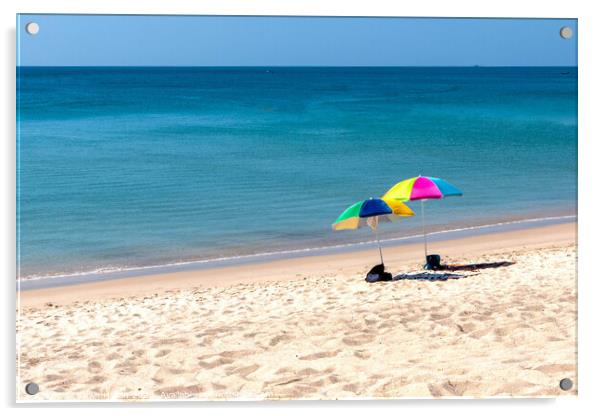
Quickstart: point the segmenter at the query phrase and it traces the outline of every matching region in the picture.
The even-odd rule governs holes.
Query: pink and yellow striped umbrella
[[[424,241],[424,249],[425,257],[427,257],[427,235],[425,230],[424,217],[424,201],[428,199],[441,199],[450,196],[462,196],[462,192],[457,188],[449,183],[439,178],[422,176],[418,176],[404,180],[394,185],[381,199],[394,199],[403,202],[421,200],[421,212]],[[425,267],[429,266],[428,258]]]
[[[418,176],[408,179],[402,181],[393,186],[383,197],[383,199],[395,199],[404,202],[409,201],[429,199],[439,199],[450,196],[462,196],[462,192],[458,188],[439,178]]]

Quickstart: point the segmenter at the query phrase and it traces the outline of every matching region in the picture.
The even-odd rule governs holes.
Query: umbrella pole
[[[425,228],[424,209],[424,199],[422,199],[421,202],[421,210],[422,226],[424,242],[424,249],[425,259],[427,256],[427,240]]]
[[[378,245],[381,262],[382,263],[384,267],[384,264],[382,252],[380,241],[378,233],[378,229],[375,230],[377,242]]]

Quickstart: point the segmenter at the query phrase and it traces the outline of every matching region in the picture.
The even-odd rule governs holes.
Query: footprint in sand
[[[177,374],[182,374],[186,372],[186,370],[179,368],[166,368],[166,372],[167,372],[170,374],[179,375]]]
[[[73,383],[65,380],[60,382],[53,385],[49,385],[48,388],[55,392],[65,392],[71,387]]]
[[[468,386],[468,382],[460,382],[448,380],[446,382],[441,385],[441,386],[447,393],[452,395],[455,396],[462,396],[466,390]]]
[[[506,337],[506,336],[511,334],[516,330],[517,326],[516,324],[509,324],[505,326],[498,328],[495,329],[494,332],[498,337]]]
[[[341,380],[341,379],[338,375],[334,374],[333,374],[328,377],[328,382],[329,380],[330,384],[336,384],[340,382]]]
[[[439,397],[443,395],[443,391],[439,387],[432,384],[428,384],[428,387],[429,391],[433,397]]]
[[[63,376],[56,374],[48,374],[44,377],[44,381],[49,382],[50,382],[62,379],[63,377]]]
[[[31,358],[27,360],[23,359],[21,360],[27,362],[27,367],[33,367],[37,365],[44,360],[37,358]]]
[[[469,333],[475,330],[476,329],[476,325],[475,324],[470,322],[465,322],[467,323],[457,324],[456,325],[457,329],[462,333]]]
[[[139,349],[131,352],[132,354],[133,355],[137,357],[141,357],[145,355],[147,351],[143,349]]]
[[[167,339],[162,339],[157,341],[152,344],[152,347],[157,348],[166,345],[171,345],[179,343],[188,343],[188,339],[184,338],[165,338]]]
[[[553,342],[564,341],[564,339],[562,338],[557,337],[553,336],[549,337],[547,337],[547,341]]]
[[[275,337],[274,337],[270,340],[269,345],[273,347],[282,342],[284,342],[292,339],[292,337],[288,335],[284,334],[283,335],[279,335]]]
[[[377,329],[386,329],[398,326],[400,324],[392,319],[386,319],[377,326]]]
[[[282,374],[293,373],[294,371],[295,370],[291,367],[284,367],[279,369],[274,373],[277,374]]]
[[[187,396],[193,396],[200,393],[204,391],[202,387],[198,385],[190,385],[188,386],[175,386],[167,387],[155,390],[154,394],[163,398],[184,398]]]
[[[574,372],[575,370],[575,366],[570,364],[548,364],[546,365],[542,365],[535,368],[535,370],[548,374],[560,373],[569,372]]]
[[[88,371],[91,373],[98,373],[102,371],[102,366],[99,362],[95,361],[93,361],[88,364]]]
[[[226,374],[231,375],[235,374],[241,376],[239,377],[245,378],[260,368],[260,366],[256,364],[252,364],[252,365],[241,367],[231,369],[226,372]]]
[[[93,377],[84,382],[84,384],[98,384],[103,383],[106,379],[106,377],[99,375],[97,375]]]
[[[198,343],[199,346],[204,347],[208,347],[212,346],[215,341],[216,336],[212,335],[199,334],[194,337],[201,338],[202,338],[200,343]]]
[[[371,357],[371,353],[369,351],[365,350],[355,350],[353,355],[361,359],[367,359]]]
[[[232,359],[242,358],[255,353],[255,351],[251,350],[233,350],[229,351],[224,351],[219,354],[220,356],[225,358]]]
[[[431,313],[430,315],[431,319],[437,321],[442,320],[448,318],[453,315],[450,313],[446,314],[436,313]]]
[[[165,356],[171,352],[171,350],[167,349],[163,349],[159,351],[158,351],[155,357],[158,358]]]
[[[298,382],[303,380],[307,377],[313,376],[327,371],[322,372],[313,368],[309,367],[299,370],[289,367],[285,367],[276,371],[276,374],[286,374],[286,376],[275,379],[267,382],[266,385],[275,386],[282,386]]]
[[[227,358],[221,357],[223,358],[219,358],[212,361],[205,361],[199,360],[198,363],[199,366],[205,369],[212,369],[221,366],[231,364],[236,360],[228,358]]]
[[[512,359],[502,360],[501,363],[504,364],[512,364],[519,363],[525,361],[525,359],[523,358],[514,358]]]
[[[390,396],[409,384],[406,377],[396,377],[384,383],[376,388],[375,392],[377,396]]]
[[[76,360],[80,359],[85,358],[84,355],[77,353],[72,353],[67,356],[68,359],[72,360]]]
[[[359,384],[355,383],[348,383],[350,384],[345,384],[342,388],[343,391],[347,391],[356,394],[358,394],[360,388]]]
[[[164,383],[166,377],[170,377],[166,370],[162,368],[159,368],[151,378],[151,380],[158,384],[163,384],[163,381]]]
[[[336,356],[342,350],[335,350],[331,351],[326,351],[314,353],[299,357],[299,360],[315,360],[323,358],[327,358]]]
[[[133,375],[137,373],[138,372],[138,368],[135,366],[127,366],[125,367],[120,367],[118,374],[123,375]]]
[[[334,370],[332,368],[328,368],[321,371],[315,369],[310,367],[307,367],[295,372],[296,376],[297,375],[305,377],[314,375],[319,374],[323,372],[326,373],[331,372]]]
[[[486,328],[474,331],[469,334],[472,338],[477,338],[477,339],[485,336],[491,332],[491,327],[488,327]]]
[[[350,346],[357,346],[365,344],[372,342],[375,338],[373,335],[369,334],[361,334],[359,335],[344,337],[342,340],[343,343]]]

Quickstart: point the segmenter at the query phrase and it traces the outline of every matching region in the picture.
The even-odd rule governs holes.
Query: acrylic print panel
[[[518,397],[576,395],[577,20],[554,19],[480,19],[58,15],[18,15],[17,119],[18,261],[17,292],[17,399],[21,401],[91,400],[374,399],[409,397]]]

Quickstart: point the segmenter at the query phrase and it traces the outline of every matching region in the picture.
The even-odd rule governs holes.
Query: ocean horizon
[[[330,225],[347,206],[370,197],[379,197],[400,180],[419,175],[441,177],[463,190],[464,196],[426,202],[426,229],[433,233],[548,218],[575,218],[577,207],[577,67],[43,67],[17,67],[17,223],[18,277],[24,280],[114,272],[309,249],[363,244],[375,240],[369,229],[334,233]],[[393,240],[416,235],[421,231],[420,204],[408,203],[417,215],[380,228],[380,238]]]

